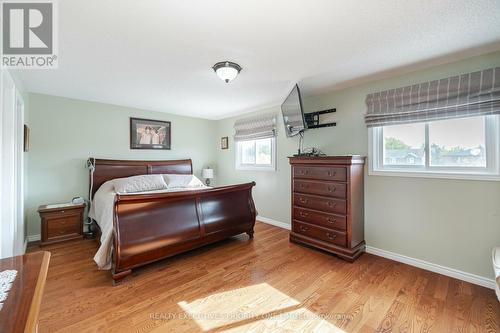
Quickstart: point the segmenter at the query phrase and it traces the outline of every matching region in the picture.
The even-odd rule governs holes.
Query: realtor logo
[[[2,66],[10,68],[57,68],[57,63],[55,30],[55,3],[51,1],[28,2],[8,1],[2,3],[2,17],[3,43]]]

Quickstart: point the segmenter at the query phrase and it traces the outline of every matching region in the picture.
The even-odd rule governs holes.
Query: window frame
[[[235,160],[235,169],[245,171],[276,171],[276,137],[269,137],[271,138],[266,138],[247,140],[235,141],[235,152],[236,153]],[[243,142],[262,140],[263,139],[271,139],[271,165],[267,165],[249,164],[245,164],[241,163],[241,150],[240,143]]]
[[[416,177],[431,178],[458,179],[483,180],[491,180],[500,181],[500,165],[499,161],[500,153],[499,149],[500,129],[500,116],[496,115],[485,116],[485,139],[486,161],[486,167],[466,167],[430,166],[429,141],[429,122],[425,122],[425,164],[420,166],[410,165],[403,165],[391,166],[383,164],[383,127],[377,127],[369,128],[369,150],[369,175],[382,176]]]

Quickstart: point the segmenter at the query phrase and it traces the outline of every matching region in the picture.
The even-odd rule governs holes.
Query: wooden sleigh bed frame
[[[256,182],[220,187],[205,190],[131,195],[116,195],[114,206],[112,272],[113,282],[117,282],[129,275],[134,268],[245,232],[253,239],[256,212],[252,196],[252,188]],[[148,174],[192,174],[192,163],[190,159],[182,160],[150,161],[110,160],[89,158],[89,162],[94,169],[91,173],[91,191],[92,197],[102,184],[112,179]],[[93,226],[99,228],[94,220]]]

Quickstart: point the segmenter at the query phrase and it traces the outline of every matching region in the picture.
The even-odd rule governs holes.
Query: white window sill
[[[403,177],[418,178],[445,179],[468,180],[491,181],[500,181],[500,175],[496,174],[475,173],[454,173],[450,172],[444,173],[427,171],[425,172],[419,171],[397,170],[369,170],[368,175],[371,176],[382,176]]]

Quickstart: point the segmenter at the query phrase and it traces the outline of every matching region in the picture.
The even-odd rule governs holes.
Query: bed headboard
[[[192,159],[178,160],[149,161],[145,160],[113,160],[89,158],[88,163],[89,165],[93,165],[94,171],[89,174],[93,178],[92,197],[102,184],[112,179],[121,178],[139,175],[152,174],[192,174]]]

